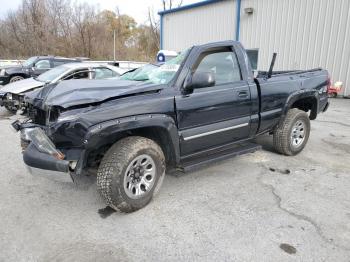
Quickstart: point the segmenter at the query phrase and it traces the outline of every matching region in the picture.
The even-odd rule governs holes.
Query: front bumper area
[[[6,76],[0,76],[0,85],[5,85],[9,83],[10,79],[10,77],[5,75]]]
[[[23,151],[23,159],[31,174],[43,176],[57,180],[67,182],[73,182],[70,170],[70,162],[64,159],[64,155],[60,151],[56,149],[54,145],[51,141],[45,134],[43,130],[38,127],[34,127],[30,128],[21,128],[21,143]],[[18,130],[16,127],[16,124],[18,128],[18,122],[13,123],[14,128]]]
[[[30,143],[27,148],[23,153],[23,159],[26,165],[27,165],[34,168],[38,168],[46,170],[68,173],[69,173],[69,161],[65,160],[61,160],[57,159],[50,155],[39,151],[35,145],[33,144],[35,143]]]
[[[6,94],[7,93],[4,93],[0,92],[0,106],[1,106],[5,105],[3,104],[3,100]]]
[[[33,143],[30,143],[26,150],[23,153],[23,159],[26,165],[28,170],[31,174],[36,176],[45,177],[56,181],[65,182],[73,182],[73,179],[69,170],[69,161],[63,160],[59,160],[55,158],[50,155],[43,153],[38,150]]]
[[[1,92],[0,95],[0,97],[2,101],[2,105],[13,111],[16,111],[20,109],[24,106],[24,100],[22,95],[18,95],[9,93],[6,94],[1,96]]]

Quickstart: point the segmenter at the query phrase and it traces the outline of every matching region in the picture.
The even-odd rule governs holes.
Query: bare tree
[[[113,59],[113,29],[117,34],[116,46],[118,59],[132,59],[148,61],[153,60],[156,52],[159,47],[159,23],[149,11],[149,20],[152,22],[148,25],[137,25],[133,18],[124,14],[121,14],[117,8],[116,12],[104,10],[101,13],[96,6],[85,3],[80,4],[71,0],[22,0],[21,6],[15,11],[8,12],[7,16],[0,21],[0,58],[24,58],[34,55],[47,54],[67,56],[86,56],[91,58],[104,59]]]
[[[183,0],[178,1],[170,0],[162,0],[163,10],[168,10],[173,9],[173,6],[179,7],[183,4]]]

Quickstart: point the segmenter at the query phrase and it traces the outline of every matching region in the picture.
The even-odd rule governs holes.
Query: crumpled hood
[[[48,85],[38,91],[32,92],[28,98],[32,101],[34,100],[42,102],[42,106],[59,106],[63,108],[68,108],[74,106],[101,102],[109,99],[141,93],[156,91],[162,89],[163,85],[159,85],[142,82],[116,79],[114,80],[108,79],[110,80],[69,80],[63,81],[58,84],[54,84]]]
[[[11,83],[8,84],[1,88],[0,91],[5,93],[9,93],[18,94],[26,92],[35,88],[42,87],[45,83],[38,81],[33,78],[27,78],[29,79],[25,79]]]

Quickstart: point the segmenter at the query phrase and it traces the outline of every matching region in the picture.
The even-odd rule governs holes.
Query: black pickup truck
[[[16,130],[20,130],[24,161],[32,172],[45,170],[46,175],[50,177],[52,171],[58,171],[61,177],[67,174],[74,178],[88,170],[96,170],[98,188],[102,196],[110,207],[125,212],[132,212],[145,206],[159,188],[165,175],[165,170],[187,170],[234,155],[255,151],[260,147],[249,141],[262,134],[267,133],[273,135],[274,146],[277,152],[287,155],[296,155],[306,146],[310,132],[310,121],[316,118],[317,114],[326,110],[328,106],[327,89],[330,80],[326,70],[318,69],[298,71],[272,72],[272,66],[268,72],[259,72],[258,77],[254,77],[246,52],[239,42],[226,41],[194,46],[150,73],[143,81],[131,81],[127,80],[65,81],[56,86],[47,86],[28,98],[30,119],[24,123],[16,122],[12,124]]]

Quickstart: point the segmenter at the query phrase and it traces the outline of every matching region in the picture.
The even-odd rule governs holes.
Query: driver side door
[[[250,127],[250,116],[251,104],[249,87],[247,81],[243,80],[237,56],[232,46],[227,47],[213,48],[205,50],[199,54],[190,71],[192,75],[199,71],[206,72],[211,71],[215,78],[215,85],[206,87],[196,88],[189,93],[176,96],[176,102],[178,125],[181,138],[180,147],[182,156],[195,154],[205,150],[237,141],[248,138]]]

